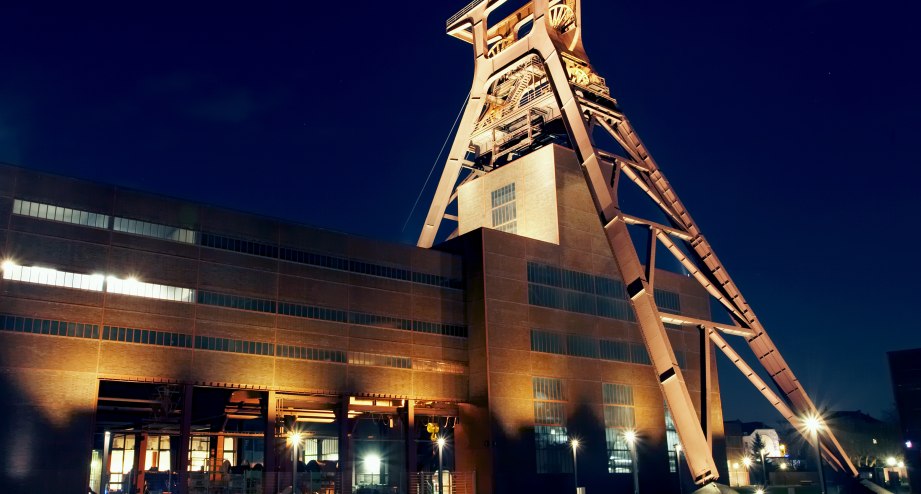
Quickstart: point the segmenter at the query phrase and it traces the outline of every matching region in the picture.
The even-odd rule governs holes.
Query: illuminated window
[[[195,290],[186,288],[155,284],[143,282],[130,278],[126,279],[120,279],[114,276],[108,276],[106,279],[106,291],[110,293],[150,298],[183,302],[194,303],[195,299]]]
[[[192,244],[196,244],[196,232],[191,230],[126,218],[114,217],[113,230],[117,231],[156,238]]]
[[[635,413],[632,387],[625,384],[603,383],[603,395],[606,441],[608,457],[608,473],[632,473],[632,460],[629,446],[625,437],[625,431],[635,428]]]
[[[511,183],[491,192],[491,207],[492,227],[498,230],[510,233],[517,233],[517,216],[515,190],[515,184]]]
[[[61,271],[49,268],[21,266],[8,261],[2,264],[3,279],[15,281],[94,291],[102,291],[104,279],[103,275],[91,275]]]
[[[207,471],[208,467],[209,454],[210,438],[204,437],[194,436],[190,438],[190,463],[189,465],[190,471]]]
[[[236,456],[235,439],[230,437],[223,437],[223,450],[222,461],[228,461],[232,465],[237,465]]]
[[[147,437],[147,444],[145,460],[145,470],[152,470],[167,471],[171,468],[170,437],[165,435],[152,435]]]
[[[670,411],[666,404],[665,413],[665,425],[667,444],[667,449],[669,461],[669,466],[670,472],[674,473],[677,472],[677,445],[680,443],[674,422]]]
[[[109,487],[111,491],[119,491],[128,492],[129,486],[126,485],[128,478],[127,474],[135,469],[135,436],[132,434],[113,434],[109,466]]]
[[[109,216],[80,210],[56,206],[48,204],[15,199],[13,209],[14,214],[44,219],[54,221],[74,224],[99,228],[108,228],[109,222]]]
[[[565,403],[562,379],[535,377],[532,380],[534,405],[536,468],[537,473],[566,473],[571,471],[572,466],[568,446],[568,435],[565,423]]]

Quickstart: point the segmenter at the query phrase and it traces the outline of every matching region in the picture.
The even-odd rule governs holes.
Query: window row
[[[467,337],[467,330],[465,326],[423,321],[418,321],[387,316],[302,305],[284,302],[278,304],[274,301],[213,292],[198,291],[193,289],[148,283],[132,279],[121,279],[113,276],[89,275],[59,271],[52,269],[20,266],[8,261],[2,264],[3,279],[95,291],[107,291],[111,293],[216,306],[244,310],[278,314],[344,323],[388,328],[458,337]]]
[[[661,289],[655,289],[654,294],[654,298],[658,309],[664,312],[668,312],[677,314],[681,312],[680,297],[678,293]]]
[[[580,292],[548,286],[530,283],[528,287],[529,304],[542,307],[631,322],[635,322],[635,316],[632,308],[627,300],[621,300],[588,294]]]
[[[120,279],[113,276],[106,277],[106,291],[111,293],[164,300],[168,300],[189,303],[194,303],[195,299],[195,290],[187,288],[156,284],[143,282],[129,278],[130,279]]]
[[[276,301],[211,292],[200,291],[198,295],[198,303],[204,305],[209,305],[251,311],[274,313],[276,312]]]
[[[89,324],[43,319],[32,318],[5,314],[0,314],[0,329],[11,332],[31,333],[92,339],[99,339],[99,326]]]
[[[100,274],[85,274],[62,271],[50,268],[21,266],[8,261],[2,264],[3,279],[22,282],[93,291],[105,291],[109,293],[184,302],[193,302],[195,290],[186,288],[141,282],[133,279],[122,279],[112,276],[106,277]]]
[[[555,333],[549,331],[531,330],[531,350],[538,352],[589,358],[594,358],[647,365],[652,364],[644,344],[621,341],[602,340],[580,335]],[[682,352],[679,362],[683,369],[684,356]]]
[[[35,217],[48,220],[106,229],[110,228],[110,216],[105,214],[91,212],[19,199],[14,199],[13,214]],[[177,227],[121,217],[113,217],[111,224],[111,229],[115,231],[192,244],[197,244],[196,231]]]
[[[181,333],[141,329],[108,326],[104,326],[102,336],[103,340],[164,346],[187,348],[192,348],[192,336]]]
[[[651,365],[651,360],[644,344],[621,341],[605,340],[600,340],[600,359],[647,365]]]
[[[362,352],[349,352],[348,357],[348,363],[354,365],[389,367],[403,369],[412,369],[412,358],[387,355],[374,354]]]
[[[448,288],[464,288],[461,280],[394,267],[307,252],[262,242],[257,242],[203,232],[199,234],[196,230],[114,216],[112,223],[108,215],[18,199],[14,199],[13,214],[105,229],[179,242],[237,252],[328,268]]]
[[[194,341],[194,348],[204,350],[209,350],[226,352],[268,356],[274,356],[274,344],[266,342],[250,341],[226,338],[205,336],[195,336]]]
[[[318,361],[326,362],[343,363],[347,363],[346,352],[339,350],[324,349],[287,345],[277,345],[278,357],[296,359]]]
[[[202,233],[201,238],[202,246],[254,255],[325,268],[399,280],[448,288],[463,288],[463,281],[425,273],[421,273],[406,269],[310,252],[286,247],[281,247],[271,244],[240,239],[207,233]]]
[[[626,291],[623,282],[619,280],[561,268],[531,261],[527,265],[528,282],[604,297],[627,301]]]
[[[27,216],[49,220],[105,229],[109,227],[109,216],[80,210],[56,206],[48,204],[15,199],[13,209],[14,214]]]
[[[112,326],[106,325],[102,327],[101,340],[185,348],[192,348],[196,349],[269,356],[276,356],[276,345],[268,342],[250,341],[216,337],[196,336],[173,332]],[[462,374],[466,372],[466,366],[458,362],[446,362],[424,359],[414,360],[408,357],[372,354],[368,353],[304,347],[289,345],[277,345],[277,357],[372,366],[377,366],[435,372]],[[94,339],[100,339],[100,331],[98,325],[17,316],[6,314],[0,314],[0,330],[16,332]]]
[[[161,239],[185,243],[193,245],[197,243],[197,233],[193,230],[137,220],[119,217],[114,217],[113,230],[121,232]]]

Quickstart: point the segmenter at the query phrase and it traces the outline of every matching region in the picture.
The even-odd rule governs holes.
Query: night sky
[[[583,33],[589,56],[806,388],[820,404],[837,409],[861,409],[877,415],[893,403],[885,351],[921,347],[917,218],[921,122],[921,4],[916,1],[858,1],[678,2],[583,0]],[[402,226],[469,89],[473,67],[471,46],[444,35],[444,21],[467,0],[426,2],[123,2],[106,5],[94,2],[0,4],[0,162],[146,190],[381,239],[414,244],[442,162],[404,232]],[[738,373],[721,364],[725,418],[774,421],[780,418]]]

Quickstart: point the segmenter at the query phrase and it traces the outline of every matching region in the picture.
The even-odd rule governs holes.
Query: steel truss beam
[[[428,248],[434,243],[448,204],[456,199],[457,184],[476,126],[496,97],[489,94],[489,82],[527,57],[539,56],[554,94],[559,111],[596,206],[615,261],[627,287],[629,298],[666,402],[669,407],[694,480],[701,485],[718,478],[709,440],[702,427],[662,321],[697,325],[711,339],[785,418],[801,431],[804,417],[817,411],[711,247],[627,119],[607,93],[603,80],[593,73],[581,44],[581,0],[534,0],[494,26],[487,26],[487,15],[505,0],[482,0],[470,4],[449,21],[448,33],[473,44],[475,60],[474,80],[469,99],[417,245]],[[724,325],[660,312],[654,300],[655,245],[659,241],[709,293],[724,306],[736,324]],[[666,225],[621,213],[617,199],[617,184],[621,175],[626,176],[654,201],[672,224]],[[718,332],[743,336],[781,394],[776,394],[726,342]],[[856,470],[830,430],[823,434],[823,451],[832,464],[855,475]],[[626,158],[595,149],[590,133],[595,124],[607,131],[630,157]],[[650,249],[645,267],[633,244],[626,225],[641,225],[650,228]],[[519,38],[516,29],[525,22],[534,22],[529,33]],[[701,409],[701,416],[707,417],[710,411]]]

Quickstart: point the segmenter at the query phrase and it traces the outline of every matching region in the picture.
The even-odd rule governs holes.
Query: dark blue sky
[[[918,1],[866,1],[678,2],[583,0],[585,46],[599,71],[800,378],[820,404],[877,413],[892,402],[884,351],[921,346],[917,223],[921,100],[921,40]],[[443,34],[444,22],[465,0],[411,3],[357,2],[291,2],[25,3],[21,6],[0,5],[0,161],[222,205],[377,238],[413,243],[432,192],[431,184],[406,231],[400,230],[464,97],[472,76],[472,48]],[[772,420],[778,418],[740,378],[723,366],[725,417]]]

